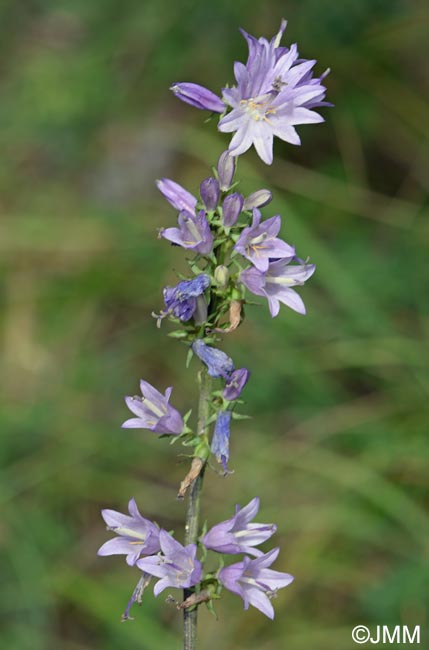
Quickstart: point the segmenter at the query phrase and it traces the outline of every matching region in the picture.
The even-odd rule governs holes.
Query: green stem
[[[199,475],[192,484],[189,494],[185,530],[185,545],[196,543],[197,541],[199,529],[199,521],[200,501],[205,465],[204,465]],[[211,380],[205,368],[200,371],[200,388],[198,410],[198,435],[205,435],[207,430],[209,415],[209,401],[211,393]],[[190,611],[185,608],[184,613],[184,650],[196,650],[197,636],[197,620],[198,608],[196,607]],[[184,601],[194,592],[194,588],[184,589]]]

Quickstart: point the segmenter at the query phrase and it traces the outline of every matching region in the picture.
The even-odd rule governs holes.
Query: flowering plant
[[[172,388],[167,388],[164,394],[144,379],[140,383],[142,396],[126,397],[126,404],[134,416],[123,423],[123,428],[143,428],[174,441],[179,440],[193,450],[191,468],[179,487],[178,497],[188,496],[184,546],[169,532],[141,516],[134,498],[129,501],[129,516],[109,509],[101,512],[109,530],[118,535],[100,546],[99,555],[124,554],[127,563],[138,568],[142,574],[122,617],[129,620],[132,604],[139,601],[153,577],[158,579],[154,586],[155,597],[168,587],[184,589],[184,599],[177,606],[184,611],[184,649],[191,650],[196,647],[197,607],[203,602],[213,610],[213,603],[225,589],[241,597],[246,609],[251,605],[272,619],[275,613],[270,600],[277,590],[291,583],[293,576],[270,568],[280,552],[278,547],[266,552],[258,548],[276,533],[276,525],[253,522],[259,510],[259,498],[255,497],[244,507],[237,506],[234,516],[201,532],[199,524],[200,498],[204,472],[212,455],[220,463],[219,474],[228,475],[230,430],[233,420],[242,417],[237,410],[241,395],[251,375],[247,368],[236,368],[233,360],[217,346],[221,336],[236,330],[243,320],[243,306],[247,301],[247,292],[267,299],[271,317],[278,316],[281,302],[302,315],[306,308],[295,287],[303,285],[315,271],[315,266],[298,257],[294,247],[280,238],[281,218],[278,214],[264,219],[260,210],[271,202],[270,190],[258,189],[245,198],[238,190],[235,178],[237,158],[253,145],[263,162],[272,164],[274,135],[294,145],[301,143],[294,126],[324,120],[314,109],[325,105],[324,75],[313,77],[314,62],[299,58],[297,46],[286,47],[279,45],[287,23],[282,21],[279,32],[269,41],[243,33],[249,48],[248,62],[234,64],[236,86],[223,88],[221,97],[196,83],[176,83],[170,88],[179,99],[199,109],[219,114],[218,131],[234,134],[227,150],[222,153],[212,175],[201,182],[198,197],[169,178],[156,181],[161,194],[178,213],[177,225],[159,229],[159,236],[194,255],[188,261],[191,276],[163,289],[164,307],[155,316],[159,328],[166,318],[177,328],[168,334],[188,346],[188,361],[195,356],[201,364],[198,373],[200,390],[197,422],[191,427],[189,413],[184,416],[170,403]],[[230,556],[244,555],[238,562],[230,563]],[[213,568],[207,569],[210,554]]]

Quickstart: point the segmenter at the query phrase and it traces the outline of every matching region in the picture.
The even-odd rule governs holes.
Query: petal
[[[248,600],[250,604],[254,607],[258,609],[269,618],[272,619],[274,618],[274,610],[272,605],[269,599],[264,592],[259,589],[255,587],[249,587],[245,589]]]
[[[241,108],[234,109],[219,121],[218,128],[221,132],[232,132],[237,130],[241,128],[247,121],[248,117]]]
[[[268,298],[269,305],[269,309],[272,317],[276,317],[278,314],[280,310],[280,305],[279,301],[276,297],[268,295],[265,296]]]
[[[150,428],[143,419],[139,418],[133,418],[126,420],[121,426],[121,428]]]
[[[243,528],[255,517],[259,510],[260,502],[259,497],[255,497],[244,507],[240,509],[240,507],[236,506],[237,509],[235,519],[236,517],[234,528],[237,528],[239,526]]]
[[[165,407],[165,399],[163,395],[149,383],[144,380],[140,380],[140,388],[143,396],[148,400],[153,403],[160,408]]]
[[[287,142],[291,144],[297,145],[301,145],[301,140],[294,127],[286,123],[281,123],[280,119],[272,122],[272,127],[274,135]]]
[[[306,309],[303,301],[301,297],[297,294],[295,290],[287,287],[282,287],[281,291],[276,294],[276,298],[289,307],[295,311],[301,314],[306,315]]]
[[[168,567],[164,564],[160,564],[161,560],[159,556],[149,556],[140,559],[136,563],[137,567],[143,571],[149,574],[160,578],[164,578],[168,572]]]
[[[166,531],[162,529],[160,532],[160,543],[162,551],[166,557],[171,556],[178,552],[182,554],[185,548]]]
[[[253,135],[253,143],[258,154],[262,161],[268,165],[271,165],[273,161],[273,131],[265,122],[260,122],[252,129]]]
[[[167,575],[166,576],[157,582],[154,587],[154,595],[157,596],[165,589],[170,586],[171,586],[171,582]]]
[[[252,135],[250,125],[250,118],[246,118],[248,119],[236,133],[233,137],[230,143],[229,147],[229,151],[231,155],[236,156],[240,155],[246,152],[252,145]]]
[[[101,546],[97,552],[97,555],[101,556],[118,555],[122,554],[127,555],[134,551],[134,550],[137,545],[130,546],[130,541],[123,537],[116,537],[107,541]],[[138,552],[139,555],[139,549]]]

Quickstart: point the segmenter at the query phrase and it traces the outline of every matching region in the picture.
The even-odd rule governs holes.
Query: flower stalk
[[[200,502],[205,468],[205,462],[199,474],[193,482],[189,492],[185,528],[185,545],[197,542],[199,529]],[[199,436],[207,436],[207,432],[209,416],[209,405],[211,394],[212,381],[206,369],[202,368],[199,374],[199,378],[200,388],[199,393],[198,416],[197,432]],[[197,636],[197,627],[198,607],[194,607],[190,609],[186,608],[183,609],[184,650],[196,650]],[[188,589],[184,589],[183,596],[183,601],[185,602],[192,597],[195,592],[195,588],[193,587]]]

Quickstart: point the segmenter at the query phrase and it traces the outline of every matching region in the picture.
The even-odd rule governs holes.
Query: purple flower
[[[228,472],[227,465],[229,458],[229,445],[230,431],[231,411],[220,411],[217,416],[211,447],[211,452],[215,455],[218,462],[222,464],[223,468],[226,473]]]
[[[159,531],[158,527],[150,521],[141,516],[134,498],[132,498],[128,503],[129,516],[113,510],[107,509],[102,510],[102,516],[108,527],[108,529],[114,532],[119,536],[109,540],[102,545],[96,554],[103,556],[122,554],[126,555],[126,561],[130,566],[135,564],[141,554],[152,555],[160,550]]]
[[[174,83],[169,89],[182,101],[202,110],[207,110],[219,113],[223,113],[225,109],[225,106],[222,100],[212,92],[206,88],[198,84],[186,82],[182,82],[178,83]]]
[[[185,280],[180,282],[174,287],[165,287],[163,293],[166,306],[166,310],[161,313],[161,318],[170,313],[184,322],[188,321],[194,314],[197,309],[197,303],[198,299],[210,285],[210,279],[208,275],[204,274],[200,274],[191,280]]]
[[[249,195],[244,201],[243,210],[251,210],[254,208],[258,208],[263,207],[270,203],[272,199],[272,193],[268,190],[262,189],[254,192]]]
[[[276,548],[256,559],[251,559],[246,556],[242,561],[224,568],[219,573],[219,580],[227,589],[241,597],[244,602],[244,609],[248,609],[250,604],[272,619],[274,618],[274,611],[269,599],[276,594],[277,590],[290,584],[294,578],[290,574],[273,570],[267,568],[274,562],[278,555],[280,549]]]
[[[162,555],[155,555],[138,560],[137,565],[141,570],[148,574],[161,578],[155,585],[154,590],[155,597],[167,587],[188,588],[197,584],[201,580],[202,570],[201,564],[196,558],[196,544],[191,544],[184,547],[169,534],[162,529],[159,536]]]
[[[298,258],[291,257],[277,261],[271,263],[266,272],[262,272],[255,268],[250,268],[241,272],[240,277],[241,282],[254,294],[263,296],[268,299],[270,312],[273,317],[277,316],[279,312],[281,302],[299,313],[306,314],[305,306],[301,298],[291,287],[303,284],[315,271],[315,265],[301,262],[297,265],[288,266],[291,261]]]
[[[197,198],[192,195],[179,184],[169,179],[164,178],[156,181],[156,185],[166,200],[175,208],[179,211],[185,211],[195,215],[195,211],[197,203]]]
[[[123,423],[122,428],[146,428],[160,434],[173,434],[177,435],[183,432],[184,425],[183,420],[179,412],[169,404],[170,395],[172,391],[171,387],[167,388],[164,396],[146,381],[141,380],[140,386],[143,397],[136,396],[132,397],[128,396],[125,399],[127,406],[137,417],[130,419]]]
[[[289,258],[295,254],[295,249],[277,237],[279,231],[281,226],[281,220],[280,216],[275,216],[260,223],[261,218],[261,214],[258,209],[254,209],[252,226],[244,228],[234,248],[238,252],[251,261],[258,270],[264,272],[268,270],[270,258]]]
[[[218,204],[220,192],[219,182],[214,177],[209,177],[201,182],[200,187],[200,194],[205,207],[206,207],[207,211],[211,211],[215,210]]]
[[[202,339],[197,339],[192,344],[192,350],[208,368],[208,374],[213,377],[216,378],[222,377],[229,380],[231,374],[234,369],[234,365],[232,359],[222,351],[213,347],[206,345]]]
[[[260,158],[267,164],[271,164],[273,159],[273,136],[295,145],[300,144],[300,140],[293,125],[322,122],[324,118],[310,109],[324,104],[325,87],[321,85],[322,77],[314,79],[312,69],[316,61],[309,61],[299,58],[296,43],[289,48],[279,46],[281,38],[286,27],[286,22],[282,21],[278,34],[269,42],[264,38],[257,39],[242,31],[250,49],[246,65],[236,62],[234,68],[237,87],[223,88],[223,100],[234,109],[220,120],[218,127],[221,132],[235,132],[229,147],[230,155],[237,156],[244,153],[253,143]]]
[[[201,254],[206,255],[212,250],[213,238],[204,210],[199,211],[196,215],[184,210],[178,216],[178,227],[169,228],[160,230],[160,235],[173,243],[181,246],[187,249],[192,249]]]
[[[212,527],[203,538],[203,543],[206,548],[211,549],[220,553],[232,554],[243,553],[248,553],[257,557],[262,556],[262,552],[254,547],[261,544],[267,540],[276,532],[277,528],[274,524],[268,524],[250,523],[259,511],[259,498],[255,497],[244,507],[240,509],[239,505],[236,506],[235,515],[231,518]]]
[[[232,184],[235,172],[236,166],[236,162],[235,158],[230,155],[228,151],[224,151],[219,158],[217,166],[218,177],[221,191],[228,191]]]
[[[240,368],[232,372],[223,392],[223,396],[225,400],[232,401],[238,399],[251,374],[247,368]]]
[[[240,193],[236,192],[227,196],[224,200],[222,206],[222,222],[225,227],[232,227],[236,222],[243,208],[244,198]]]

